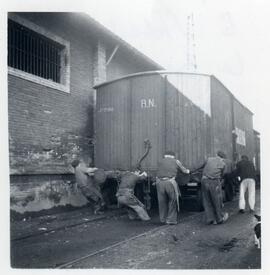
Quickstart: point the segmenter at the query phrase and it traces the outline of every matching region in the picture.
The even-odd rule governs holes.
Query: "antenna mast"
[[[192,12],[191,14],[187,16],[187,47],[186,66],[186,70],[189,72],[196,72],[197,68],[196,54],[195,51],[196,45],[195,41],[194,22],[194,17]]]

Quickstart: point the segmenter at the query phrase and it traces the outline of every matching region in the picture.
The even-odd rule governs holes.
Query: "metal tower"
[[[192,12],[191,14],[187,16],[187,47],[186,66],[186,70],[189,72],[196,72],[197,68],[196,53],[195,54],[196,45],[195,41],[194,24],[194,17]]]

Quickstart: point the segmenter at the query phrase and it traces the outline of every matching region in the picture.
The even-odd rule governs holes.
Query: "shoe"
[[[151,218],[150,217],[144,218],[142,218],[144,219],[140,218],[141,220],[146,222],[151,220]]]
[[[178,223],[176,222],[166,222],[167,225],[176,225]]]
[[[242,208],[241,210],[240,208],[239,213],[244,214],[245,212]]]
[[[94,213],[94,215],[103,215],[104,213],[104,211],[99,210],[95,210]]]
[[[229,217],[229,215],[226,211],[223,217],[223,223],[227,221]]]
[[[250,209],[250,213],[253,214],[256,212],[252,209]]]
[[[221,221],[220,221],[215,224],[222,224],[226,222],[229,216],[227,212],[225,212]]]

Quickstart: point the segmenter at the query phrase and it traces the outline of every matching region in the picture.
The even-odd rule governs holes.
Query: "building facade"
[[[11,209],[17,212],[36,211],[62,205],[68,205],[81,206],[87,202],[78,191],[74,189],[71,164],[73,158],[83,155],[93,156],[95,140],[94,127],[95,90],[93,86],[101,82],[137,72],[164,69],[87,15],[79,13],[9,13],[8,18],[8,102],[9,136]]]

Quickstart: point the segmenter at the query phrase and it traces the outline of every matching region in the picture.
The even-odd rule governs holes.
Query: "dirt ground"
[[[149,222],[129,221],[126,215],[118,215],[60,230],[52,230],[48,233],[11,242],[11,258],[12,266],[16,268],[54,268],[80,257],[105,249],[102,253],[102,251],[66,267],[75,268],[91,268],[162,269],[259,269],[261,265],[261,252],[254,245],[253,228],[255,224],[255,219],[248,211],[244,214],[238,214],[237,199],[224,205],[230,215],[229,220],[223,225],[205,225],[203,212],[182,212],[179,224],[174,226],[159,226],[157,213],[152,213],[153,219]],[[44,224],[36,221],[31,221],[37,228],[43,228]],[[257,191],[256,200],[257,211],[260,205],[260,195]],[[79,222],[86,218],[80,214],[77,218]],[[76,221],[76,216],[73,211],[72,219]],[[140,234],[142,235],[131,240],[129,239]],[[57,217],[52,221],[57,225]],[[64,218],[70,222],[67,214]],[[63,228],[64,221],[60,221]],[[120,245],[113,245],[121,241]],[[16,225],[18,232],[19,224]]]
[[[189,217],[186,221],[175,226],[170,226],[112,249],[73,265],[74,268],[117,268],[140,269],[259,269],[261,266],[261,259],[260,250],[254,246],[254,242],[253,229],[255,222],[253,215],[248,212],[244,214],[238,214],[237,204],[235,200],[225,206],[230,215],[230,219],[224,225],[204,225],[202,215],[196,215]]]

